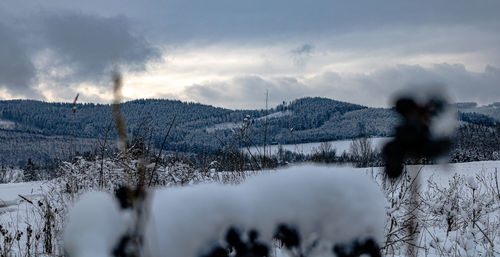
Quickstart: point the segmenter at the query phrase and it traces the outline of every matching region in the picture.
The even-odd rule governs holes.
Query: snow
[[[238,128],[242,128],[243,122],[227,122],[225,123],[215,124],[215,125],[211,127],[207,127],[206,130],[208,133],[212,133],[216,131],[217,130],[226,130]],[[269,119],[279,118],[292,115],[292,111],[278,111],[280,112],[276,112],[257,118],[254,119],[257,121],[264,121],[266,118]],[[247,121],[251,120],[251,116],[250,118],[248,114],[247,117],[243,121]]]
[[[196,256],[209,250],[218,243],[230,224],[245,230],[255,228],[262,232],[258,239],[267,242],[276,228],[275,224],[281,222],[293,223],[309,242],[320,234],[326,243],[347,241],[354,236],[373,235],[382,246],[386,239],[380,240],[381,233],[375,228],[381,224],[370,224],[379,219],[365,215],[375,213],[368,208],[386,205],[385,200],[380,204],[370,199],[380,193],[370,180],[381,168],[344,168],[304,165],[275,171],[249,178],[241,185],[224,185],[206,184],[157,190],[152,195],[152,209],[147,231],[148,250],[155,256]],[[490,190],[485,183],[494,183],[494,180],[481,180],[481,174],[486,174],[489,179],[500,166],[500,161],[483,161],[442,165],[415,165],[413,170],[420,170],[422,199],[426,216],[421,218],[426,226],[420,238],[427,249],[418,252],[427,256],[438,256],[460,254],[464,256],[495,255],[500,251],[498,213],[500,202],[486,197],[485,190]],[[86,193],[71,211],[70,222],[66,228],[66,247],[69,252],[77,252],[76,256],[108,256],[117,239],[130,224],[130,213],[119,210],[114,199],[107,192]],[[43,224],[36,207],[21,199],[19,194],[36,203],[47,196],[49,189],[46,182],[0,184],[0,223],[11,232],[25,230],[27,224],[31,224],[34,231],[41,231]],[[404,218],[403,206],[382,210],[381,223],[390,221],[389,217]],[[447,233],[446,218],[456,216],[458,226]],[[478,226],[462,228],[475,210]],[[283,249],[274,248],[270,251],[281,257],[292,256]],[[398,245],[390,255],[404,256],[404,247]],[[496,247],[491,248],[479,228],[488,234]],[[453,189],[451,181],[459,181],[463,186],[457,190]],[[14,245],[13,252],[25,253]],[[311,256],[332,256],[331,252],[324,255],[320,253]],[[474,187],[476,199],[474,203],[471,196]],[[24,245],[25,236],[22,236],[20,246]],[[442,197],[450,192],[452,198]],[[458,210],[453,201],[458,201]]]
[[[280,146],[285,150],[297,153],[307,154],[311,154],[314,150],[318,148],[322,142],[313,142],[315,143],[291,144],[285,144]],[[344,152],[349,152],[352,140],[337,140],[333,141],[327,141],[332,144],[332,148],[336,149],[336,155],[339,156]],[[375,151],[379,151],[383,146],[386,143],[392,138],[389,137],[373,137],[375,138],[370,138],[372,145],[375,149]],[[279,145],[266,145],[266,151],[267,155],[274,155],[278,153]],[[252,154],[262,153],[264,147],[261,146],[257,147],[251,147],[250,150]]]
[[[212,133],[216,131],[217,130],[225,130],[229,129],[240,128],[242,124],[240,121],[240,123],[232,122],[225,122],[227,123],[223,123],[217,124],[211,127],[206,128],[206,130],[208,133]]]
[[[457,127],[458,127],[459,123],[457,118],[458,114],[456,109],[449,106],[444,109],[444,111],[436,116],[431,124],[430,129],[431,134],[436,138],[448,138],[452,137],[455,132]]]
[[[293,114],[292,112],[287,110],[288,111],[280,111],[273,113],[257,118],[255,119],[258,120],[265,120],[266,118],[268,119],[279,118],[289,116]]]
[[[427,181],[431,180],[439,185],[443,186],[447,186],[450,180],[456,175],[461,175],[474,178],[475,175],[481,172],[485,172],[489,173],[493,172],[500,167],[500,161],[482,161],[478,162],[458,163],[443,164],[427,165],[411,165],[407,167],[416,167],[421,170],[420,175],[419,175],[424,186]]]
[[[383,208],[385,201],[377,185],[367,177],[353,169],[347,168],[337,168],[305,165],[283,170],[277,174],[254,177],[249,179],[242,190],[248,192],[244,194],[252,197],[254,213],[250,225],[256,226],[266,239],[270,239],[274,231],[269,229],[280,223],[292,224],[297,227],[304,237],[314,234],[333,243],[346,243],[357,238],[371,237],[377,240],[382,240],[384,212]]]
[[[11,130],[15,128],[16,123],[12,122],[13,121],[4,120],[0,119],[0,129]]]
[[[330,246],[334,243],[348,243],[355,239],[373,238],[380,242],[383,238],[385,212],[384,208],[385,202],[384,197],[377,185],[365,175],[350,168],[339,168],[305,165],[281,170],[277,172],[253,177],[239,185],[224,185],[208,184],[157,190],[153,194],[151,211],[146,233],[146,248],[152,256],[193,257],[208,252],[216,246],[230,226],[235,226],[244,230],[257,229],[260,233],[260,239],[270,245],[277,226],[283,223],[293,226],[299,231],[304,239],[317,238],[323,239],[325,244]],[[65,246],[73,256],[90,256],[84,251],[85,247],[94,244],[97,239],[91,235],[104,235],[108,237],[105,243],[100,243],[97,248],[105,253],[92,252],[93,256],[104,256],[112,246],[108,245],[117,235],[108,231],[122,231],[124,226],[116,223],[122,220],[122,214],[118,213],[114,201],[103,193],[94,193],[76,204],[70,216]],[[301,247],[305,248],[306,239]],[[71,236],[74,232],[79,235]]]
[[[42,188],[43,186],[41,182],[23,182],[25,183],[20,183],[0,184],[0,214],[3,214],[11,212],[20,211],[22,212],[25,208],[25,204],[20,204],[26,202],[18,195],[20,195],[30,200],[42,195]],[[0,223],[5,224],[9,219],[7,215],[0,215]],[[19,209],[20,206],[23,209]]]
[[[29,223],[30,224],[37,226],[43,222],[40,222],[39,209],[36,208],[37,200],[42,198],[45,194],[46,185],[42,182],[26,182],[20,183],[0,184],[0,224],[6,232],[6,235],[12,236],[19,232],[22,232],[26,234],[26,229]],[[18,245],[10,243],[11,250],[13,251],[21,252],[19,246],[24,246],[26,241],[26,237],[22,236],[19,242],[15,241]],[[3,250],[10,245],[4,241]],[[34,233],[39,233],[40,229],[33,229]],[[10,253],[7,256],[17,256]],[[25,200],[28,199],[31,203]]]
[[[65,249],[70,256],[89,257],[103,257],[110,256],[115,245],[127,229],[127,213],[121,212],[117,201],[114,200],[110,194],[102,192],[91,192],[82,196],[78,203],[71,210],[69,216],[70,218],[64,234]]]
[[[22,169],[16,168],[11,168],[9,167],[2,170],[3,174],[0,174],[0,182],[3,183],[12,183],[19,182],[23,181],[24,177],[24,172]]]
[[[419,174],[421,184],[419,198],[419,204],[420,214],[418,220],[421,231],[418,236],[419,256],[497,256],[500,252],[500,243],[498,233],[500,226],[498,216],[500,209],[500,197],[496,182],[500,183],[500,178],[494,175],[500,166],[500,161],[485,161],[483,162],[457,163],[445,165],[419,165],[407,166],[407,169]],[[394,206],[388,208],[388,222],[392,219],[404,222],[408,206],[401,197],[400,193],[404,191],[404,187],[396,190],[394,195],[390,186],[386,198]],[[388,253],[395,256],[405,256],[405,246],[399,242]],[[381,168],[365,169],[368,174],[378,174]],[[394,232],[391,240],[398,242],[398,238],[405,235]],[[396,226],[391,231],[400,231],[405,223]]]

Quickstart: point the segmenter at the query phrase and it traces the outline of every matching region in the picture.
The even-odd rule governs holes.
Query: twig
[[[476,225],[479,230],[487,240],[490,244],[492,248],[494,248],[494,244],[493,243],[489,237],[487,235],[480,227],[476,222]]]
[[[176,116],[175,114],[172,121],[170,124],[166,134],[165,135],[162,142],[159,152],[155,161],[155,164],[151,173],[150,179],[148,185],[151,186],[152,184],[153,177],[160,159],[163,149],[166,143],[168,137],[173,126],[175,122],[177,114]]]
[[[495,170],[495,181],[497,192],[498,199],[500,200],[500,189],[498,179],[499,181],[498,175],[498,171],[496,167]]]
[[[113,73],[113,88],[114,94],[113,109],[119,141],[119,147],[121,151],[125,154],[126,150],[127,140],[126,129],[125,122],[121,113],[120,106],[121,99],[122,79],[121,75],[116,69]]]
[[[34,205],[34,203],[30,200],[23,196],[19,194],[17,195],[24,200],[32,205]]]
[[[267,139],[268,121],[268,90],[266,90],[266,107],[265,118],[264,135],[264,144],[263,149],[264,153],[263,158],[263,168],[267,167],[266,166],[266,151]]]

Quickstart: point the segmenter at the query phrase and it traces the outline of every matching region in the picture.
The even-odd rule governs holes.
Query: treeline
[[[333,139],[351,137],[331,130],[320,138],[315,129],[339,119],[349,112],[368,108],[361,106],[324,98],[302,98],[267,110],[232,110],[194,103],[156,99],[131,101],[122,104],[121,108],[126,121],[129,138],[148,127],[152,145],[159,148],[170,123],[175,119],[175,123],[164,148],[173,151],[198,153],[205,152],[216,152],[224,147],[224,141],[228,141],[233,135],[233,130],[242,126],[244,119],[248,117],[248,123],[252,128],[252,144],[263,144],[265,136],[271,142],[289,143],[312,142],[328,138]],[[7,152],[11,151],[23,157],[29,156],[38,162],[55,157],[68,156],[59,152],[43,149],[43,145],[63,151],[69,152],[59,145],[51,146],[45,138],[57,136],[77,144],[102,137],[103,132],[109,130],[109,139],[117,139],[110,105],[92,104],[76,104],[76,113],[73,113],[73,105],[69,103],[51,103],[29,100],[13,100],[11,101],[0,101],[0,120],[8,121],[10,125],[8,129],[0,129],[0,137],[4,138],[0,146],[6,153],[1,163],[19,164],[19,160]],[[275,114],[286,110],[287,115],[270,115],[269,119],[262,118],[267,114]],[[213,129],[222,124],[230,124],[228,129]],[[30,145],[38,139],[40,143],[36,146],[28,148],[21,145]],[[85,146],[75,146],[82,151],[93,151]],[[13,150],[17,146],[22,150]],[[38,155],[32,151],[40,151]]]
[[[217,154],[231,144],[237,147],[258,146],[266,144],[295,144],[355,138],[362,136],[372,136],[383,137],[392,135],[392,129],[399,119],[396,113],[390,109],[368,107],[317,97],[308,97],[281,104],[268,110],[232,110],[194,103],[155,99],[130,101],[122,104],[122,111],[126,122],[129,139],[141,134],[148,138],[148,142],[152,147],[161,148],[164,137],[175,116],[173,127],[163,148],[169,151],[187,153]],[[23,166],[28,158],[41,165],[55,158],[65,159],[75,153],[92,153],[96,151],[95,141],[105,136],[111,141],[117,139],[110,105],[94,104],[77,104],[73,114],[73,105],[69,103],[51,103],[29,100],[13,100],[0,102],[0,121],[7,121],[10,126],[0,128],[0,164]],[[484,114],[469,112],[459,112],[459,119],[467,123],[495,126],[496,120]],[[476,105],[459,105],[472,110]],[[233,139],[244,136],[244,140],[235,141]]]
[[[330,163],[349,163],[359,167],[376,167],[383,166],[383,161],[380,152],[376,151],[369,138],[364,137],[353,140],[349,151],[338,155],[335,148],[328,142],[323,142],[310,153],[298,153],[286,150],[280,146],[276,154],[270,155],[257,154],[235,144],[229,145],[215,152],[201,152],[197,153],[168,151],[160,156],[157,150],[149,148],[150,144],[142,137],[133,139],[130,144],[129,155],[134,160],[141,158],[148,160],[147,166],[152,167],[155,162],[162,166],[181,166],[185,169],[203,173],[224,172],[243,172],[276,168],[294,163],[307,162]],[[457,131],[454,147],[450,154],[450,162],[463,162],[493,160],[500,160],[500,125],[490,127],[478,124],[463,124]],[[21,169],[5,166],[1,166],[0,183],[38,180],[54,178],[62,174],[61,166],[64,162],[59,159],[52,160],[49,165],[41,166],[29,159]],[[114,148],[102,148],[101,151],[76,156],[68,162],[79,162],[84,159],[98,168],[104,159],[107,163],[120,162],[121,158],[119,153]],[[432,160],[423,158],[410,160],[405,164],[434,164]],[[238,138],[234,138],[234,142],[238,141]]]
[[[496,160],[500,160],[500,127],[499,123],[494,126],[487,126],[479,124],[473,124],[469,123],[461,126],[458,130],[456,143],[450,159],[454,162],[468,162],[473,161]]]

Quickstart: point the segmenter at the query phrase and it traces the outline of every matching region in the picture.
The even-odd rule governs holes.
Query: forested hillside
[[[465,103],[459,103],[457,104],[457,108],[460,112],[467,113],[476,113],[485,115],[490,117],[498,121],[500,121],[500,102],[496,102],[488,105],[482,106],[478,106],[478,104],[474,102],[469,102]]]
[[[372,108],[325,98],[314,98],[303,98],[287,103],[286,102],[268,110],[232,110],[195,103],[159,99],[137,100],[124,103],[120,106],[126,121],[129,138],[140,136],[159,149],[170,124],[176,118],[164,149],[180,152],[213,152],[228,146],[262,145],[265,139],[268,144],[277,143],[283,144],[313,142],[369,136],[390,136],[398,118],[393,110],[380,108]],[[71,103],[52,103],[30,100],[12,100],[0,102],[0,162],[4,165],[22,165],[29,157],[41,164],[53,158],[66,158],[72,153],[96,152],[98,147],[95,140],[114,140],[116,136],[111,106],[100,104],[77,104],[75,113]],[[497,121],[488,112],[496,113],[496,104],[489,107],[478,107],[472,103],[456,104],[461,111],[459,118],[465,122],[493,126]]]

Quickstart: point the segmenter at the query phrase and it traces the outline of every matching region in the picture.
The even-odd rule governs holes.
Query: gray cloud
[[[39,1],[34,4],[28,4],[24,1],[12,0],[4,0],[0,5],[22,15],[38,9],[51,9],[63,8],[108,16],[123,14],[138,20],[150,31],[154,33],[153,37],[161,39],[166,42],[182,44],[189,40],[203,43],[216,41],[239,40],[250,41],[267,40],[271,37],[287,40],[291,37],[309,37],[315,35],[336,34],[357,31],[370,31],[384,27],[409,27],[413,30],[421,26],[474,26],[494,31],[498,30],[500,2],[496,0],[473,1],[461,0],[436,1],[432,0],[410,1],[391,0],[377,1],[366,0],[346,1],[316,0],[312,1],[292,0],[265,0],[243,1],[211,0],[213,1],[197,0],[186,1],[182,0],[161,1],[151,0],[138,1],[134,0],[120,0],[101,1],[97,0],[77,1],[56,0],[46,1]]]
[[[190,99],[204,103],[207,103],[230,108],[254,108],[261,109],[265,107],[265,99],[266,91],[269,90],[269,104],[274,105],[279,103],[284,100],[288,101],[300,96],[306,96],[308,92],[307,87],[299,82],[294,78],[287,78],[287,77],[272,79],[267,79],[257,76],[240,76],[234,78],[229,81],[209,82],[205,84],[200,84],[187,87],[184,92]]]
[[[161,54],[160,50],[147,41],[144,35],[136,30],[130,19],[124,16],[106,17],[65,10],[57,12],[43,12],[28,15],[22,18],[0,12],[0,37],[3,41],[0,45],[0,88],[5,88],[12,96],[44,99],[37,83],[51,84],[50,89],[45,86],[43,90],[57,91],[58,95],[74,95],[75,93],[71,86],[83,82],[89,82],[95,84],[106,84],[109,80],[111,65],[115,62],[129,72],[144,71],[147,62],[160,58]]]
[[[210,1],[196,0],[192,1],[175,0],[157,4],[157,9],[151,13],[150,5],[144,5],[136,15],[150,15],[149,19],[162,22],[153,22],[165,30],[165,39],[171,42],[181,42],[189,40],[240,40],[253,41],[272,37],[284,40],[297,37],[323,36],[329,34],[349,33],[353,31],[369,31],[386,27],[410,27],[444,25],[446,26],[471,25],[482,27],[493,21],[498,25],[499,17],[500,3],[494,0],[480,1],[435,1],[429,0],[411,1],[388,0],[381,2],[376,2],[368,0],[356,1],[339,1],[319,0],[315,1],[285,0],[269,1],[265,0],[247,1],[230,1],[220,0]]]
[[[294,61],[295,64],[299,66],[305,65],[308,59],[311,55],[314,49],[314,46],[310,44],[302,44],[302,45],[296,48],[291,51],[292,57]]]
[[[81,81],[98,81],[102,79],[101,75],[108,75],[112,63],[115,62],[126,66],[134,71],[144,70],[146,62],[160,56],[159,50],[154,47],[139,34],[134,32],[130,21],[124,16],[104,17],[73,12],[60,14],[52,14],[43,18],[42,29],[41,35],[46,45],[60,60],[60,64],[71,68],[73,73],[71,78]]]
[[[194,85],[187,88],[184,93],[191,99],[220,106],[240,108],[263,108],[265,99],[265,92],[269,89],[270,103],[274,105],[284,101],[288,101],[299,97],[310,96],[321,96],[371,106],[387,106],[392,95],[398,91],[410,87],[430,86],[434,85],[444,86],[457,101],[475,101],[485,104],[500,100],[500,69],[492,66],[487,67],[484,72],[468,72],[462,64],[453,65],[444,63],[428,68],[417,65],[400,65],[366,74],[356,74],[346,75],[333,72],[326,72],[309,79],[301,80],[290,77],[274,78],[268,79],[256,76],[237,77],[229,81],[207,83],[202,85]]]
[[[24,96],[32,96],[36,95],[31,88],[33,80],[35,80],[35,68],[31,62],[30,55],[28,48],[21,39],[23,35],[16,30],[0,23],[0,36],[1,40],[0,49],[0,87],[6,88],[9,92],[15,96],[23,95]]]
[[[153,46],[161,46],[165,49],[194,49],[201,53],[212,45],[230,50],[236,48],[285,49],[280,57],[289,58],[301,68],[273,66],[272,60],[262,69],[237,70],[225,67],[224,74],[228,79],[190,86],[184,93],[196,100],[229,107],[263,106],[265,90],[269,90],[271,98],[280,97],[276,102],[306,95],[320,95],[370,105],[385,105],[386,101],[383,96],[403,86],[433,83],[444,84],[456,91],[457,98],[483,101],[498,100],[498,90],[500,59],[500,37],[497,32],[500,27],[500,0],[471,1],[462,0],[436,1],[432,0],[412,1],[386,0],[381,3],[370,0],[350,1],[317,0],[313,1],[289,0],[266,1],[186,0],[156,1],[117,0],[103,1],[98,0],[76,1],[57,0],[32,2],[13,0],[0,1],[0,37],[3,41],[0,47],[0,87],[5,87],[15,94],[25,95],[34,94],[37,81],[45,82],[46,88],[71,97],[80,82],[102,83],[109,80],[107,71],[114,60],[135,71],[143,70],[145,63],[160,56],[160,51]],[[372,58],[382,56],[393,61],[385,65],[383,58],[374,64],[379,70],[366,74],[341,74],[332,69],[328,72],[323,72],[334,64],[355,62],[352,57]],[[466,66],[443,64],[428,68],[420,66],[404,65],[383,69],[379,68],[396,63],[428,64],[438,62],[463,63]],[[39,66],[33,59],[46,51],[52,54]],[[30,25],[21,29],[11,27],[20,20]],[[464,68],[479,70],[488,64],[493,65],[480,72],[472,72]],[[305,79],[294,73],[308,76],[322,72],[314,78]],[[5,13],[16,18],[6,22]],[[22,40],[28,34],[31,40]],[[323,57],[341,58],[331,60]],[[209,68],[207,72],[218,73]]]
[[[458,101],[475,101],[485,104],[500,100],[500,69],[489,66],[482,72],[473,72],[466,70],[464,65],[460,64],[451,64],[443,63],[427,68],[417,65],[400,65],[393,67],[380,70],[367,74],[342,75],[334,73],[327,73],[320,75],[305,82],[319,95],[323,95],[343,100],[371,106],[387,106],[392,95],[396,92],[403,89],[424,86],[428,87],[433,85],[442,86]]]

